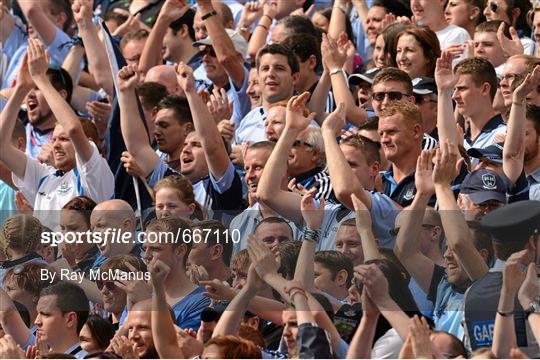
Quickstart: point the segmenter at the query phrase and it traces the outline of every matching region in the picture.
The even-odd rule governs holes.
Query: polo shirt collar
[[[497,114],[488,121],[484,126],[481,131],[481,133],[488,133],[496,129],[501,125],[504,125],[504,121],[501,114]],[[470,138],[470,129],[471,128],[467,129],[466,134],[465,134],[467,138]]]

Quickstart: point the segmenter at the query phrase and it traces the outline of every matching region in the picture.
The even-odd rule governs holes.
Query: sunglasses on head
[[[402,99],[403,96],[408,96],[408,94],[404,94],[398,91],[390,91],[388,92],[374,92],[372,95],[373,100],[379,101],[383,101],[386,96],[388,96],[389,100],[393,101],[397,101]]]
[[[105,287],[106,289],[110,291],[114,291],[117,287],[114,283],[114,281],[109,281],[97,280],[96,283],[97,286],[100,291]]]

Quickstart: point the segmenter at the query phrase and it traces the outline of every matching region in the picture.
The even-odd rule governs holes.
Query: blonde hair
[[[199,220],[204,220],[204,214],[201,205],[196,201],[192,185],[188,179],[183,176],[179,175],[174,175],[172,176],[168,176],[158,181],[154,187],[154,193],[156,194],[161,189],[166,188],[170,188],[176,191],[180,200],[186,204],[195,204],[196,207],[194,213],[195,218]]]

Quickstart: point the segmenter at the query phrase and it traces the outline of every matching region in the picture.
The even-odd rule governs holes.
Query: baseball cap
[[[460,192],[469,196],[475,204],[480,204],[489,200],[495,200],[503,203],[507,202],[506,194],[507,188],[502,178],[496,172],[486,169],[479,169],[472,172],[465,177],[462,183]]]
[[[353,86],[357,85],[361,82],[364,81],[372,85],[374,77],[381,71],[381,68],[375,67],[363,73],[359,73],[351,74],[348,78],[348,80],[349,86]]]
[[[244,38],[240,34],[235,31],[231,29],[225,29],[229,37],[233,43],[235,50],[242,55],[243,58],[245,58],[247,53],[248,44]],[[194,41],[193,46],[208,45],[212,46],[212,39],[209,37],[206,38],[195,42]]]
[[[516,202],[495,210],[488,214],[482,219],[481,224],[486,230],[492,234],[495,242],[500,242],[527,241],[531,235],[540,232],[540,201],[532,200],[525,200]]]
[[[437,89],[436,83],[434,79],[429,77],[419,77],[412,80],[413,88],[413,93],[419,95],[438,94]]]
[[[504,163],[503,162],[503,150],[504,142],[498,142],[500,143],[495,143],[491,145],[484,148],[471,148],[467,150],[467,154],[471,157],[476,158],[485,158],[490,161],[500,164]]]

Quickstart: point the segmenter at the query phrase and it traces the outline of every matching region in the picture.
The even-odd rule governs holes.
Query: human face
[[[465,28],[471,21],[470,18],[471,17],[470,6],[466,0],[449,0],[445,9],[445,18],[448,23]]]
[[[41,91],[36,87],[29,92],[26,98],[27,114],[28,120],[32,126],[40,128],[42,126],[47,125],[51,126],[54,115]]]
[[[288,159],[288,172],[291,177],[297,177],[315,168],[320,157],[320,153],[314,149],[313,145],[307,142],[307,134],[304,130],[297,138],[293,146],[290,151]]]
[[[284,223],[272,223],[266,222],[258,226],[256,234],[262,241],[267,247],[274,251],[278,248],[280,244],[286,241],[291,241],[293,240],[291,231],[290,226]]]
[[[94,338],[89,327],[85,324],[81,330],[80,335],[79,333],[80,344],[81,348],[90,354],[95,352],[99,352],[104,350],[105,349],[100,348],[97,342]]]
[[[231,268],[231,272],[233,280],[232,285],[233,288],[239,290],[246,284],[247,280],[247,273],[245,270],[233,265]]]
[[[453,251],[448,247],[447,247],[445,251],[443,256],[447,274],[449,283],[453,285],[461,286],[467,282],[468,278],[467,274],[465,272],[462,267],[457,260]]]
[[[211,46],[201,46],[204,55],[203,55],[202,59],[208,79],[212,81],[213,83],[218,84],[222,87],[224,84],[228,83],[228,76],[223,65],[221,65],[217,58],[213,49]]]
[[[181,124],[173,109],[162,109],[157,112],[154,123],[154,136],[159,150],[167,154],[173,154],[181,148],[184,143],[186,135],[186,129],[191,124]]]
[[[525,154],[524,161],[527,163],[532,161],[536,159],[540,153],[540,134],[536,130],[533,121],[527,120],[525,123]]]
[[[104,309],[109,312],[116,315],[121,314],[127,302],[127,296],[125,292],[115,285],[113,281],[104,281],[100,283],[98,288],[100,292],[101,294]]]
[[[278,23],[272,30],[271,37],[272,43],[280,43],[284,41],[289,35],[287,30],[283,24],[282,23]]]
[[[374,45],[377,37],[377,33],[382,30],[383,26],[383,20],[386,14],[385,8],[380,6],[374,6],[369,9],[367,16],[367,24],[366,31],[369,43],[372,47]]]
[[[126,321],[128,330],[128,338],[131,344],[134,355],[139,358],[145,358],[145,355],[155,352],[155,351],[151,328],[151,311],[129,311],[128,316]]]
[[[181,200],[179,190],[168,187],[163,187],[158,190],[155,195],[155,209],[157,218],[164,218],[169,217],[189,219],[194,212],[195,204],[187,204]]]
[[[68,171],[74,168],[76,164],[75,150],[69,136],[62,126],[57,125],[54,130],[52,139],[53,147],[53,156],[55,165],[57,169],[64,171]]]
[[[208,37],[208,33],[205,25],[202,19],[202,15],[200,11],[197,11],[194,18],[194,22],[193,27],[195,31],[195,37],[197,41],[200,40],[204,39]]]
[[[506,60],[504,53],[498,41],[496,33],[492,32],[475,32],[474,37],[474,53],[476,57],[483,58],[487,60],[495,67],[502,65]]]
[[[354,174],[363,187],[367,189],[373,189],[373,183],[374,175],[372,166],[369,165],[365,156],[362,151],[353,146],[346,144],[342,144],[340,147],[347,162],[351,168]]]
[[[256,107],[261,105],[261,91],[259,85],[258,77],[258,73],[256,68],[252,68],[249,73],[248,82],[248,86],[246,92],[250,99],[251,107],[252,109]]]
[[[411,9],[417,23],[421,23],[423,25],[429,26],[444,13],[444,7],[446,3],[446,0],[411,0]]]
[[[422,135],[421,126],[415,126],[413,127],[407,123],[402,114],[399,113],[392,116],[383,118],[380,119],[378,128],[381,139],[381,143],[385,156],[389,161],[394,162],[412,155],[416,156],[412,150],[414,149],[415,145],[421,142]]]
[[[428,95],[421,95],[416,98],[416,104],[421,113],[425,133],[429,133],[436,127],[437,113],[437,100],[436,96],[430,94]]]
[[[200,139],[199,135],[195,132],[190,132],[186,138],[185,141],[181,156],[181,174],[185,176],[193,183],[194,183],[204,177],[208,176],[208,167]]]
[[[372,94],[379,92],[398,92],[403,94],[403,99],[413,102],[414,97],[408,93],[408,90],[405,84],[393,80],[378,83],[372,87]],[[375,112],[377,114],[387,106],[395,100],[390,100],[388,95],[381,101],[372,98],[372,105]]]
[[[483,99],[486,95],[481,86],[477,86],[473,80],[472,76],[469,74],[458,74],[458,80],[455,87],[455,91],[452,99],[455,100],[457,110],[462,116],[467,117],[473,116],[482,110],[483,104],[485,102]],[[487,96],[489,96],[488,92]]]
[[[320,12],[315,12],[312,18],[312,23],[316,26],[322,29],[326,33],[328,32],[329,24],[329,22],[327,18],[319,13]]]
[[[283,131],[285,126],[286,107],[280,106],[274,106],[267,111],[267,117],[265,121],[265,129],[267,137],[269,141],[277,142]]]
[[[64,336],[71,331],[76,332],[76,316],[73,316],[74,312],[63,314],[57,304],[57,295],[47,295],[39,298],[36,309],[37,309],[37,316],[34,323],[37,327],[37,334],[44,343],[48,343],[54,350],[55,344]]]
[[[540,11],[536,10],[534,14],[533,24],[534,32],[534,38],[537,44],[540,44]]]
[[[282,313],[283,327],[283,338],[287,346],[289,358],[296,356],[297,352],[297,346],[296,339],[298,331],[298,325],[297,320],[296,311],[292,310],[284,310]]]
[[[210,344],[212,345],[206,346],[204,348],[201,357],[203,359],[221,359],[225,358],[224,353],[221,347],[215,344]]]
[[[270,155],[271,151],[264,149],[251,149],[253,150],[248,150],[244,159],[245,180],[248,188],[248,195],[251,205],[255,203],[257,189],[259,181],[263,171],[265,165]]]
[[[340,252],[349,257],[352,261],[354,266],[363,264],[364,260],[364,256],[360,236],[355,226],[341,225],[338,229],[335,240],[335,247],[336,251]]]
[[[507,13],[508,5],[505,0],[489,0],[486,5],[484,10],[484,14],[487,20],[487,21],[500,20],[505,22],[509,24],[513,24],[513,20],[508,17]]]
[[[213,258],[212,253],[213,245],[212,247],[207,244],[203,242],[193,242],[192,248],[188,256],[188,265],[198,265],[202,266],[207,270],[209,270],[213,263]]]
[[[424,76],[429,76],[427,69],[430,63],[429,59],[425,56],[423,48],[413,35],[402,35],[399,39],[397,45],[397,50],[396,61],[398,65],[398,68],[406,72],[412,79]]]
[[[62,232],[67,233],[76,234],[80,233],[84,233],[90,230],[90,224],[88,224],[87,220],[79,211],[71,210],[61,210],[60,217],[60,227]],[[67,246],[75,248],[77,258],[82,258],[92,245],[93,244],[89,243],[86,234],[80,237],[83,243],[76,242],[71,244],[65,243],[61,246]]]
[[[163,38],[163,46],[164,50],[163,59],[165,60],[172,61],[178,57],[178,55],[182,53],[182,43],[179,36],[175,35],[172,29],[168,27],[165,35]]]
[[[525,60],[521,59],[509,59],[506,63],[504,67],[502,78],[500,82],[500,87],[504,100],[504,104],[506,107],[510,107],[512,102],[512,98],[513,94],[512,85],[517,75],[520,75],[527,71],[527,66]]]
[[[466,221],[481,221],[484,216],[497,209],[505,205],[499,201],[493,200],[488,200],[479,204],[474,203],[474,201],[466,194],[459,193],[458,198],[458,205],[460,209],[464,214]]]
[[[294,85],[298,77],[298,73],[292,75],[292,71],[287,61],[287,57],[280,54],[265,54],[260,58],[259,75],[259,81],[262,88],[262,95],[264,100],[269,103],[272,103],[289,98],[293,94]]]
[[[171,243],[165,240],[165,233],[158,233],[154,231],[147,231],[145,235],[152,240],[157,239],[154,241],[148,241],[143,244],[144,259],[147,264],[151,262],[155,258],[160,260],[167,264],[171,269],[176,268],[178,264],[180,264],[186,249],[185,243],[175,248],[174,249]],[[162,238],[158,239],[160,235]]]
[[[314,284],[317,289],[323,292],[327,293],[336,298],[340,299],[343,292],[343,290],[337,283],[337,278],[332,274],[331,270],[327,268],[321,263],[315,261],[314,266]]]
[[[360,82],[356,89],[357,97],[360,107],[365,108],[363,109],[371,108],[371,94],[372,96],[371,88],[371,84],[368,83],[364,81]]]
[[[33,313],[36,307],[37,297],[33,294],[21,288],[17,285],[17,281],[15,281],[15,277],[11,277],[12,281],[4,281],[3,287],[9,297],[14,301],[16,301],[22,304],[29,309],[30,313]]]
[[[138,39],[140,40],[135,39],[128,42],[124,47],[122,54],[126,61],[127,65],[138,67],[139,62],[147,39]]]
[[[99,233],[104,241],[97,246],[103,256],[107,258],[116,255],[119,249],[127,245],[111,241],[112,237],[114,231],[119,231],[123,229],[123,224],[117,217],[111,215],[111,211],[96,209],[92,212],[90,221],[92,232]]]
[[[384,38],[382,34],[381,34],[376,37],[372,58],[373,57],[374,64],[376,67],[383,68],[387,66],[386,57],[384,50],[385,45]]]

